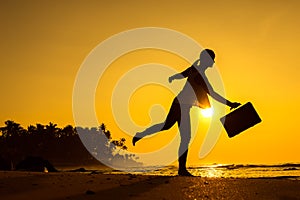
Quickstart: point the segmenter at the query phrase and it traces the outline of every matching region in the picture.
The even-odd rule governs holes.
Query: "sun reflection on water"
[[[207,177],[221,177],[222,174],[219,172],[221,171],[219,171],[214,168],[208,168],[207,171]]]

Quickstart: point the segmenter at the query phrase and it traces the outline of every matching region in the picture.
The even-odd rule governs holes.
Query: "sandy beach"
[[[37,172],[22,172],[2,171],[0,174],[0,198],[5,200],[18,199],[102,199],[159,199],[163,200],[172,199],[263,199],[282,199],[289,200],[300,199],[300,181],[287,179],[260,179],[212,178],[190,177],[166,176],[151,176],[124,174],[120,175],[112,174],[101,174],[90,172],[86,173],[74,172],[41,173]]]

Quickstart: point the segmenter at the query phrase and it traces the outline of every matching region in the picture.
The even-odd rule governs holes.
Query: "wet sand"
[[[190,199],[252,199],[274,199],[291,200],[300,199],[300,181],[287,179],[255,179],[213,178],[189,177],[166,176],[122,175],[110,174],[106,174],[71,172],[43,173],[35,172],[8,172],[2,171],[0,174],[0,198],[5,200],[26,199],[98,199],[120,199],[124,200],[131,199],[143,199],[148,200],[159,199],[163,200]]]

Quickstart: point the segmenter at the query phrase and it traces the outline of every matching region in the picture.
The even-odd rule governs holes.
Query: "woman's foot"
[[[178,171],[178,175],[181,176],[189,176],[193,177],[193,175],[185,169],[181,169],[183,170],[179,169]]]
[[[135,143],[141,139],[141,138],[136,135],[141,134],[139,133],[135,133],[137,134],[133,137],[132,142],[133,146],[135,146]]]

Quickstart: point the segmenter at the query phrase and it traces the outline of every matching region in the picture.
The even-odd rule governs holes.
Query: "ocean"
[[[262,178],[293,179],[300,180],[300,164],[296,163],[286,163],[284,164],[269,165],[239,164],[218,164],[197,166],[189,167],[188,170],[195,176],[207,177],[226,178]],[[176,176],[178,168],[175,166],[160,167],[156,166],[149,166],[147,167],[141,167],[126,169],[126,171],[115,170],[111,169],[99,170],[103,173],[112,174],[124,174],[129,173],[139,175],[148,175],[171,176]]]

